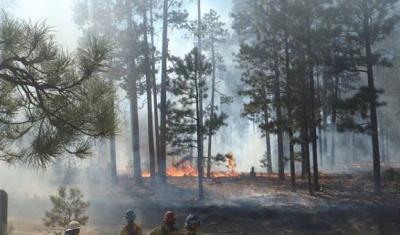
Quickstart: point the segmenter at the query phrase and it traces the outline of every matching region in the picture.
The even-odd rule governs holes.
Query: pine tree
[[[112,101],[115,96],[114,88],[100,77],[106,66],[110,50],[108,42],[104,38],[86,37],[74,57],[64,53],[54,40],[49,27],[41,22],[33,23],[17,20],[7,15],[3,15],[0,24],[1,59],[0,68],[0,77],[2,101],[0,105],[4,112],[0,115],[2,132],[0,140],[0,159],[10,162],[17,161],[36,166],[46,166],[55,159],[67,154],[71,154],[80,158],[87,157],[90,153],[90,140],[101,137],[110,137],[115,130],[115,115],[112,111]],[[27,144],[21,145],[22,141]]]
[[[374,184],[375,193],[380,195],[381,191],[380,155],[377,111],[379,92],[375,87],[374,74],[374,66],[379,65],[384,66],[388,65],[387,61],[383,60],[379,52],[372,50],[374,46],[388,36],[393,30],[395,25],[399,19],[399,15],[393,12],[397,0],[355,0],[350,2],[346,1],[339,1],[339,5],[343,12],[344,12],[340,21],[348,34],[346,34],[346,38],[352,47],[350,55],[353,61],[352,66],[347,66],[347,70],[354,71],[366,74],[368,83],[367,87],[361,87],[359,91],[354,97],[353,101],[357,101],[361,112],[365,111],[365,107],[369,110],[369,115],[370,123],[367,128],[371,135],[372,145]],[[364,102],[368,106],[362,106]]]
[[[210,114],[210,118],[209,122],[203,125],[208,126],[207,130],[208,140],[207,167],[207,177],[210,178],[211,176],[212,142],[212,138],[216,131],[219,127],[218,122],[221,120],[213,119],[217,117],[215,113],[218,107],[215,104],[216,82],[216,75],[220,56],[216,49],[217,45],[225,41],[228,35],[225,25],[220,19],[220,17],[217,12],[211,9],[209,13],[205,14],[202,18],[201,35],[202,39],[202,43],[203,49],[211,54],[212,70],[211,91]],[[198,35],[197,28],[197,21],[189,23],[188,28],[190,33],[197,36]]]
[[[200,141],[198,140],[199,136],[199,111],[201,99],[200,98],[200,90],[207,91],[207,84],[206,80],[212,73],[212,63],[206,60],[204,55],[201,56],[201,63],[196,62],[199,58],[197,48],[194,48],[183,60],[174,56],[172,59],[174,66],[172,70],[174,75],[169,82],[169,89],[172,95],[173,95],[169,103],[168,112],[168,120],[169,142],[175,150],[174,153],[183,154],[189,154],[193,148],[199,151],[198,145]],[[214,113],[213,121],[205,120],[206,125],[212,125],[213,130],[218,130],[224,123],[226,116],[222,114],[218,116]],[[199,74],[202,74],[203,78],[199,78]],[[199,196],[202,195],[200,191]]]
[[[59,187],[58,194],[50,197],[51,202],[53,207],[50,211],[46,211],[43,220],[44,224],[47,228],[49,232],[59,235],[63,234],[67,228],[68,224],[72,221],[78,221],[81,225],[85,225],[89,221],[89,216],[85,215],[87,208],[91,205],[87,202],[83,201],[83,195],[79,189],[74,188],[70,188],[69,190],[64,187]]]

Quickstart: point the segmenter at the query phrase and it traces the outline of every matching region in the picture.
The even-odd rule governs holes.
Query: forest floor
[[[263,235],[268,234],[371,234],[400,234],[400,178],[390,181],[384,180],[384,193],[380,196],[376,196],[372,193],[373,189],[372,178],[369,173],[356,173],[352,174],[321,174],[321,191],[312,195],[308,193],[306,180],[297,179],[297,192],[291,192],[289,177],[283,182],[278,180],[276,176],[251,178],[247,176],[231,178],[217,178],[205,180],[206,199],[200,202],[196,198],[197,179],[192,177],[170,178],[167,185],[162,187],[153,187],[148,179],[141,185],[134,183],[133,179],[126,177],[120,178],[118,185],[95,183],[88,188],[84,190],[91,204],[89,211],[90,221],[83,231],[82,235],[107,235],[116,234],[124,222],[122,218],[125,210],[129,208],[135,209],[138,215],[138,221],[143,227],[147,231],[161,222],[163,213],[167,210],[174,210],[178,216],[178,226],[182,226],[185,216],[190,213],[198,214],[202,221],[201,234]],[[10,202],[10,223],[15,229],[12,235],[35,234],[45,234],[41,222],[45,209],[49,208],[48,199],[42,198],[26,199]]]

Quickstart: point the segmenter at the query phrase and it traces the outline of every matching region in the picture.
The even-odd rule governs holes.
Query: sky
[[[14,12],[17,17],[33,21],[44,20],[52,27],[55,33],[57,41],[65,48],[71,51],[75,49],[77,45],[77,42],[81,34],[77,26],[73,20],[73,6],[76,0],[19,0],[18,7],[14,8]],[[223,21],[227,22],[227,26],[229,27],[231,20],[230,16],[231,0],[202,0],[202,13],[206,13],[211,9],[215,9],[220,14]],[[188,39],[184,38],[182,34],[174,32],[170,35],[171,39],[170,48],[173,54],[181,56],[186,52],[190,50],[193,44],[187,42]],[[187,5],[190,19],[193,20],[197,18],[197,6],[194,1],[184,0],[189,2]],[[161,44],[161,38],[157,38],[157,44]]]
[[[73,20],[73,16],[72,7],[75,1],[76,0],[19,0],[18,7],[15,8],[15,15],[20,18],[31,20],[35,22],[39,20],[44,20],[50,26],[51,26],[56,36],[56,38],[60,45],[69,50],[73,50],[77,44],[77,40],[80,35],[78,28],[75,24]]]

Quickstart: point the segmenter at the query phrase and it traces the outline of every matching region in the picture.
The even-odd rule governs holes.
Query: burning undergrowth
[[[171,157],[166,172],[168,177],[198,177],[198,172],[194,157],[192,156],[186,156],[184,157]],[[218,154],[214,157],[212,157],[213,169],[211,172],[211,178],[230,177],[236,177],[241,175],[236,169],[237,165],[235,157],[231,152],[227,154]],[[143,177],[148,178],[150,177],[150,173],[148,170],[144,170],[142,174]]]

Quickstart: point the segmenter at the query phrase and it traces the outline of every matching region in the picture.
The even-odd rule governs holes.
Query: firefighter
[[[184,234],[185,235],[196,235],[198,230],[200,226],[200,222],[199,218],[195,215],[190,214],[186,219],[185,221]]]
[[[79,235],[81,226],[80,227],[80,223],[76,221],[71,221],[68,225],[68,226],[65,232],[65,235]]]
[[[126,215],[124,217],[127,223],[119,233],[119,235],[142,235],[142,231],[140,226],[135,223],[136,216],[135,212],[131,209],[130,209],[126,211]]]
[[[163,224],[153,229],[149,234],[150,235],[181,235],[181,234],[177,228],[175,227],[176,217],[175,213],[171,211],[167,211],[164,215],[163,222]]]

